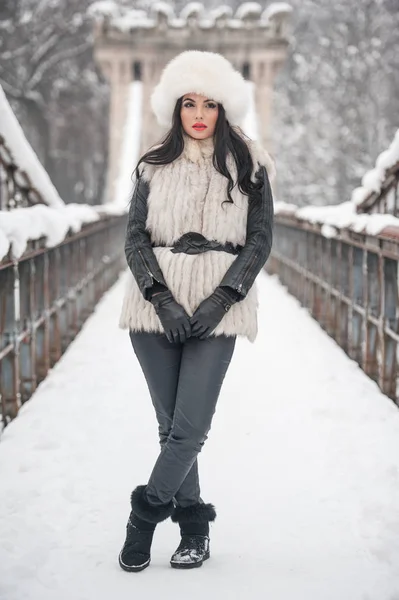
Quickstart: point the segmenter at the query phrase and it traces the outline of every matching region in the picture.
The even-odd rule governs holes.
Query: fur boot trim
[[[216,517],[216,513],[214,505],[210,503],[207,504],[203,503],[197,503],[197,504],[185,507],[176,506],[173,511],[171,518],[173,522],[181,524],[192,523],[205,523],[210,521],[214,521]]]
[[[134,513],[142,520],[152,523],[158,523],[167,519],[172,513],[174,506],[172,501],[165,505],[157,506],[150,505],[143,495],[147,485],[138,485],[133,491],[131,495],[131,506]]]
[[[167,128],[171,128],[173,111],[177,100],[182,96],[189,93],[197,93],[222,104],[225,108],[227,120],[233,125],[241,125],[250,105],[250,89],[243,77],[224,56],[219,53],[195,50],[186,50],[174,57],[163,70],[159,82],[152,93],[150,101],[154,113],[160,125]]]

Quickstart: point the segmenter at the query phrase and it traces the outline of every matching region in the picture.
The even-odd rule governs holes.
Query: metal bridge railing
[[[98,220],[82,226],[78,233],[73,233],[71,228],[63,241],[52,248],[46,247],[45,238],[28,241],[26,251],[18,258],[14,255],[12,243],[7,255],[0,262],[0,429],[16,416],[20,407],[32,394],[74,338],[104,292],[112,285],[126,265],[123,240],[125,235],[127,214],[112,215],[107,208],[97,208]],[[34,186],[29,176],[18,165],[4,138],[0,135],[0,220],[3,213],[9,215],[14,209],[27,210],[37,204],[46,205],[46,200]]]
[[[367,213],[390,214],[396,217],[399,217],[399,163],[397,163],[387,170],[385,174],[385,179],[381,187],[381,191],[370,193],[368,197],[356,208],[359,213]]]
[[[291,294],[297,297],[324,329],[367,374],[377,382],[383,392],[398,403],[398,344],[399,340],[398,295],[399,228],[386,227],[380,235],[372,236],[345,229],[339,230],[334,238],[322,236],[322,226],[300,221],[293,216],[277,214],[275,218],[275,230],[272,254],[267,264],[267,271],[276,274]]]
[[[2,419],[4,426],[16,416],[21,404],[30,398],[37,386],[46,376],[50,368],[54,365],[77,334],[104,292],[112,285],[126,265],[123,249],[127,215],[121,216],[104,217],[99,221],[83,227],[80,232],[70,236],[61,244],[51,249],[45,248],[43,239],[29,243],[29,248],[19,260],[6,259],[0,262],[0,395]]]

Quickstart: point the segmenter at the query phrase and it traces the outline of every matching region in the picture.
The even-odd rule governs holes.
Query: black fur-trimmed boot
[[[174,506],[172,501],[165,505],[155,506],[149,504],[144,495],[146,485],[140,485],[135,488],[131,495],[131,511],[126,528],[126,539],[119,555],[119,564],[121,568],[127,571],[134,572],[140,571],[149,566],[151,558],[150,553],[153,536],[157,523],[166,520],[172,513]]]
[[[179,523],[181,535],[181,542],[171,558],[170,563],[173,568],[187,569],[191,568],[200,567],[204,561],[210,557],[209,521],[215,521],[216,515],[215,507],[211,504],[199,503],[186,507],[175,507],[171,516],[172,521]]]

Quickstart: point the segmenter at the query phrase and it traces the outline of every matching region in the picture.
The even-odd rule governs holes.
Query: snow
[[[113,17],[119,15],[119,5],[115,2],[111,0],[101,0],[92,4],[91,4],[87,10],[87,14],[90,16],[97,17],[105,16],[106,17]]]
[[[149,28],[155,26],[155,20],[148,17],[147,12],[144,10],[123,7],[112,1],[105,0],[103,1],[96,2],[88,8],[87,13],[90,17],[100,20],[104,18],[108,19],[111,25],[116,29],[126,32],[133,28]],[[165,3],[160,2],[159,5],[163,5]]]
[[[239,29],[243,28],[243,24],[244,25],[242,20],[232,18],[227,21],[227,27],[231,29]]]
[[[210,29],[214,27],[215,26],[215,22],[214,19],[210,18],[207,19],[203,18],[198,23],[200,28],[205,29]]]
[[[221,5],[214,8],[209,11],[209,16],[214,20],[216,20],[223,17],[231,17],[233,12],[231,6],[227,5]]]
[[[392,600],[398,595],[399,527],[399,410],[299,305],[273,277],[259,276],[259,335],[254,345],[240,337],[222,388],[209,437],[199,457],[202,497],[216,506],[218,517],[211,527],[211,558],[201,568],[186,574],[170,568],[169,560],[179,541],[178,526],[169,520],[159,525],[155,533],[150,567],[144,573],[127,573],[118,568],[117,557],[124,540],[131,490],[146,482],[159,451],[156,420],[145,380],[130,344],[127,331],[118,329],[117,323],[125,282],[125,273],[112,289],[106,294],[71,346],[3,434],[0,444],[0,600],[110,600],[130,600],[137,597],[175,599],[177,595],[195,600],[243,599],[304,600]]]
[[[355,204],[350,201],[335,205],[330,205],[320,206],[310,205],[299,208],[294,205],[290,205],[283,202],[275,201],[275,214],[287,214],[287,212],[292,216],[315,224],[328,225],[331,227],[339,229],[348,228],[358,232],[364,232],[370,235],[377,235],[381,233],[385,227],[395,227],[399,229],[399,218],[393,216],[389,214],[357,214]],[[333,230],[324,229],[329,232],[328,236],[331,237]]]
[[[275,201],[274,212],[276,215],[279,214],[293,214],[298,210],[298,206],[294,204],[290,203],[287,203],[283,201]]]
[[[356,205],[362,204],[369,196],[371,191],[361,186],[358,187],[354,188],[354,189],[351,195],[351,201]]]
[[[135,28],[151,28],[155,26],[155,20],[147,17],[144,11],[132,9],[121,16],[115,18],[111,21],[112,27],[122,32],[127,32]]]
[[[158,1],[153,4],[151,4],[151,11],[155,13],[162,13],[168,17],[173,18],[174,14],[174,12],[173,7],[166,3],[167,2]]]
[[[181,28],[187,26],[188,19],[194,15],[199,16],[198,24],[199,28],[210,28],[214,26],[217,18],[226,17],[226,27],[233,29],[243,28],[243,21],[249,17],[260,17],[263,8],[258,2],[246,2],[240,5],[237,9],[235,18],[232,18],[232,8],[227,5],[221,5],[209,10],[200,2],[190,2],[183,6],[178,17],[175,15],[173,7],[165,2],[161,1],[149,5],[148,13],[144,10],[135,10],[122,5],[118,5],[114,2],[105,0],[105,1],[96,2],[89,7],[88,12],[89,16],[98,19],[104,18],[108,19],[112,27],[123,32],[127,32],[135,28],[150,28],[156,26],[156,14],[161,13],[167,17],[169,26],[173,28]],[[275,3],[262,12],[262,25],[265,19],[271,18],[276,14],[291,12],[292,8],[287,3]]]
[[[117,204],[111,201],[106,203],[98,205],[94,205],[93,208],[95,209],[99,216],[121,216],[125,214],[128,210],[125,204]]]
[[[266,7],[261,16],[262,21],[272,20],[275,16],[283,14],[290,14],[293,10],[292,6],[287,3],[283,2],[275,2]]]
[[[133,171],[139,159],[141,130],[142,100],[142,82],[138,81],[134,81],[129,85],[128,98],[128,107],[127,116],[124,128],[122,144],[119,176],[116,184],[114,202],[118,205],[126,206],[129,202],[132,190],[132,177]]]
[[[127,205],[114,205],[110,203],[94,206],[71,203],[59,208],[54,208],[43,205],[36,205],[31,207],[19,208],[9,211],[0,211],[0,261],[7,255],[11,247],[13,256],[18,259],[22,256],[26,249],[28,240],[37,240],[44,237],[45,247],[50,248],[62,243],[69,231],[75,233],[79,232],[84,225],[97,221],[103,216],[121,216],[128,211]]]
[[[361,181],[362,185],[356,188],[353,192],[350,200],[357,206],[361,204],[373,193],[380,193],[382,185],[386,177],[386,171],[388,170],[399,162],[399,129],[398,129],[388,149],[383,151],[377,158],[375,168],[372,169],[365,173]]]
[[[384,178],[380,179],[382,174],[376,169],[372,169],[365,174],[362,179],[362,186],[372,192],[380,193],[381,189],[381,184]]]
[[[44,202],[49,205],[55,207],[62,207],[64,203],[39,160],[27,139],[17,119],[14,114],[1,86],[0,87],[0,134],[5,140],[8,147],[12,153],[14,160],[20,169],[26,172],[32,184],[42,197]]]
[[[4,232],[0,229],[0,261],[6,256],[8,252],[10,247],[10,243],[8,238]]]
[[[248,111],[244,120],[242,129],[247,136],[253,140],[258,140],[258,133],[259,129],[258,124],[258,119],[256,111],[255,98],[255,84],[251,81],[247,81],[246,84],[251,89],[250,98],[250,102]]]
[[[61,243],[65,238],[69,230],[75,233],[79,231],[84,224],[97,221],[100,217],[95,207],[71,203],[58,208],[54,208],[43,205],[36,205],[31,207],[19,208],[9,211],[0,211],[0,261],[4,258],[12,245],[12,252],[15,258],[20,258],[26,250],[28,240],[37,240],[45,236],[45,244],[48,249]]]
[[[10,251],[14,258],[19,259],[26,250],[28,241],[43,238],[47,248],[53,247],[61,243],[70,231],[77,234],[85,224],[93,223],[103,217],[114,215],[123,215],[128,209],[127,205],[109,203],[95,206],[84,204],[69,203],[65,205],[26,138],[0,86],[0,134],[4,137],[17,165],[29,175],[31,181],[47,204],[42,204],[5,211],[0,211],[0,262]],[[138,154],[137,141],[128,147],[133,157]],[[120,190],[120,197],[125,190]]]
[[[168,23],[171,28],[184,28],[186,25],[186,21],[180,18],[174,17],[176,18],[170,19],[169,18]]]
[[[180,18],[184,19],[185,21],[190,17],[194,15],[202,15],[204,11],[204,7],[202,3],[196,2],[189,2],[184,6],[180,12]]]
[[[122,216],[129,210],[127,205],[109,202],[101,205],[91,205],[70,203],[60,208],[54,208],[43,205],[15,209],[11,211],[0,211],[0,261],[4,258],[12,246],[12,253],[15,258],[20,258],[26,250],[28,240],[37,240],[44,237],[45,247],[50,248],[60,244],[65,238],[69,231],[77,234],[83,226],[97,221],[103,217]]]
[[[336,228],[329,225],[324,224],[321,228],[321,235],[326,238],[333,238],[337,236],[338,232],[338,230]]]
[[[245,2],[238,6],[238,7],[235,15],[237,19],[245,19],[254,16],[259,17],[262,10],[262,6],[256,2]]]
[[[334,205],[317,206],[311,205],[300,208],[277,201],[275,205],[275,214],[288,212],[296,218],[323,225],[322,234],[328,237],[332,237],[338,234],[340,228],[349,228],[357,232],[364,232],[370,235],[379,235],[385,227],[394,227],[399,229],[399,219],[388,213],[384,214],[376,213],[357,213],[357,206],[361,205],[372,193],[380,193],[382,184],[386,177],[386,171],[391,168],[399,162],[399,129],[389,147],[389,148],[380,154],[376,161],[376,167],[365,173],[362,179],[362,185],[353,190],[350,201]],[[390,197],[390,203],[393,207],[394,198]]]

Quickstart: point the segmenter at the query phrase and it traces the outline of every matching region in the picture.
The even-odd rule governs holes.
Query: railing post
[[[386,258],[384,262],[384,308],[382,320],[383,328],[382,327],[381,366],[381,379],[380,386],[385,393],[392,397],[396,395],[396,389],[398,373],[398,365],[396,352],[397,344],[393,338],[387,334],[387,328],[398,334],[398,275],[397,271],[398,267],[398,263],[390,259]]]
[[[15,417],[21,405],[21,398],[19,384],[18,332],[20,320],[19,313],[19,282],[18,263],[13,260],[11,268],[5,273],[1,273],[0,280],[2,290],[0,307],[1,309],[1,332],[0,371],[0,392],[3,424],[7,424],[11,419]]]
[[[339,302],[335,292],[338,288],[339,269],[338,252],[338,241],[332,238],[330,241],[330,304],[331,302],[330,311],[330,326],[327,330],[330,335],[335,339],[337,339],[338,333],[338,310]]]
[[[338,342],[345,351],[348,352],[349,342],[349,311],[348,300],[350,297],[350,280],[351,270],[349,252],[349,248],[347,244],[343,242],[340,242],[340,252],[339,263],[340,283],[339,314],[339,333]]]
[[[348,352],[349,356],[361,364],[362,356],[361,347],[362,349],[362,324],[363,318],[362,314],[363,304],[363,249],[356,247],[351,248],[352,258],[352,277],[351,286],[352,292],[351,296],[350,319],[351,324],[350,331],[350,339]]]
[[[368,375],[376,381],[378,381],[377,343],[378,331],[376,323],[379,314],[380,296],[380,292],[378,276],[378,271],[379,257],[376,253],[367,252],[367,284],[364,289],[367,295],[366,299],[364,320],[365,324],[365,339],[363,347],[363,368]]]

